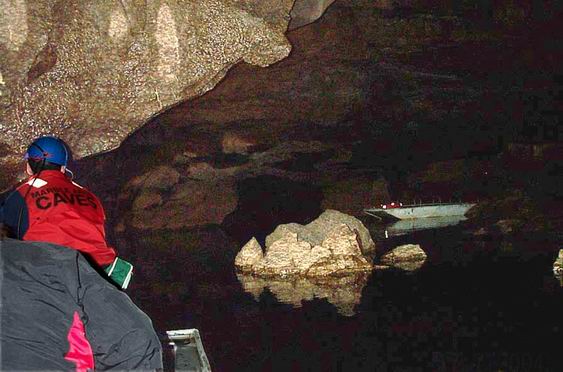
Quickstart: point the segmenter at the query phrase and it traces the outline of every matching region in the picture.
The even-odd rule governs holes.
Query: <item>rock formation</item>
[[[300,0],[294,5],[294,0],[248,0],[235,2],[228,0],[207,0],[177,3],[155,1],[145,2],[134,1],[74,2],[2,0],[0,4],[0,147],[8,145],[8,152],[0,155],[4,164],[20,154],[30,139],[42,134],[58,134],[70,145],[76,158],[116,148],[124,138],[154,115],[177,103],[200,95],[211,89],[223,78],[230,67],[240,61],[264,67],[283,59],[289,54],[291,47],[285,36],[291,11],[294,27],[298,27],[317,19],[332,2]]]
[[[233,181],[228,179],[199,179],[192,177],[188,178],[181,176],[177,170],[170,166],[160,166],[132,179],[125,185],[124,190],[120,197],[122,203],[132,199],[131,210],[124,217],[122,225],[140,229],[179,228],[210,224],[220,224],[225,216],[234,210],[237,204],[237,197]],[[209,208],[209,203],[213,203],[213,207]]]
[[[474,227],[476,231],[484,227],[486,231],[499,235],[512,235],[543,232],[548,232],[553,228],[550,220],[544,214],[542,210],[542,205],[528,195],[521,189],[508,189],[502,192],[505,194],[500,198],[490,198],[487,200],[483,200],[467,212],[468,221],[467,224]]]
[[[321,17],[325,11],[335,0],[296,0],[291,13],[291,20],[289,24],[289,29],[294,29],[305,25],[315,21]]]
[[[556,259],[554,263],[553,270],[556,275],[563,276],[563,250],[562,248],[559,252],[558,258]]]
[[[303,240],[303,236],[286,229],[277,229],[274,241],[272,235],[268,237],[270,242],[263,257],[259,256],[262,250],[254,238],[242,248],[235,260],[236,267],[243,272],[262,277],[318,277],[341,276],[363,272],[371,272],[372,264],[363,256],[358,243],[358,234],[344,223],[332,228],[321,243],[316,244]]]
[[[365,254],[371,252],[375,249],[375,245],[367,228],[357,218],[340,212],[335,210],[325,210],[317,219],[306,225],[294,224],[296,223],[279,225],[266,239],[266,249],[268,250],[274,242],[287,235],[287,232],[291,232],[297,235],[298,240],[307,242],[313,246],[322,245],[331,234],[333,234],[335,229],[343,224],[345,225],[358,236],[358,242],[361,253]]]
[[[235,258],[235,266],[243,272],[251,272],[254,266],[263,260],[264,256],[262,249],[258,241],[253,237],[243,248]]]
[[[349,316],[354,315],[354,306],[360,302],[361,292],[374,265],[362,253],[359,242],[363,239],[367,248],[374,245],[369,235],[361,237],[357,229],[365,228],[360,221],[336,211],[325,211],[319,218],[307,225],[291,224],[281,225],[266,238],[266,253],[254,237],[242,248],[235,258],[235,265],[239,272],[237,276],[245,291],[250,293],[258,300],[264,289],[268,288],[280,302],[291,304],[300,308],[302,301],[317,298],[325,298],[330,303],[334,304],[342,315]]]
[[[395,248],[391,251],[382,256],[380,260],[381,264],[399,268],[408,271],[413,271],[420,268],[426,260],[427,256],[425,252],[421,249],[420,245],[414,244],[405,244],[407,245],[402,245]]]

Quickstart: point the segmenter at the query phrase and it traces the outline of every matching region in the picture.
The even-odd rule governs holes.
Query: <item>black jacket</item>
[[[9,239],[0,240],[0,268],[1,318],[0,339],[1,343],[0,370],[73,370],[77,366],[64,358],[69,349],[68,334],[76,312],[84,325],[85,335],[92,348],[96,370],[152,370],[162,368],[162,347],[148,316],[135,306],[128,296],[114,287],[98,274],[78,251],[46,243],[21,241]]]

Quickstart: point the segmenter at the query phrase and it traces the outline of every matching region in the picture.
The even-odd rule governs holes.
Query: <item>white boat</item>
[[[464,216],[469,209],[476,205],[475,203],[436,203],[428,204],[406,205],[392,203],[387,205],[383,205],[378,208],[370,208],[364,209],[364,213],[381,219],[392,220],[403,220],[425,218],[460,216]]]
[[[211,372],[210,365],[204,349],[200,334],[197,329],[182,329],[180,330],[176,330],[166,331],[167,338],[163,341],[168,341],[169,345],[173,347],[174,363],[174,371],[181,371],[206,372]]]

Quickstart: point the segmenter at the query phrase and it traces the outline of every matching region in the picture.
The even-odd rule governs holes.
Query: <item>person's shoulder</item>
[[[41,189],[45,186],[49,185],[50,182],[40,175],[38,176],[31,177],[23,181],[17,186],[16,185],[15,191],[20,193],[21,195],[25,195],[29,191]]]
[[[34,179],[30,178],[20,182],[15,188],[14,186],[14,191],[18,191],[27,190],[28,188],[35,187],[41,187],[47,183],[43,180],[39,178]]]
[[[27,191],[30,187],[29,180],[25,180],[14,186],[10,189],[5,192],[0,198],[0,204],[6,204],[15,200],[19,200]]]
[[[72,180],[69,180],[70,183],[76,188],[77,188],[86,193],[99,202],[99,200],[94,193],[84,186]]]
[[[17,186],[14,186],[0,193],[0,206],[4,204],[9,198],[11,198],[13,193],[16,192],[17,192]]]

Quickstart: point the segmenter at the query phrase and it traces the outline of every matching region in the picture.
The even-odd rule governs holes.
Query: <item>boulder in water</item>
[[[277,241],[289,231],[297,234],[299,240],[305,241],[314,246],[319,245],[339,226],[343,224],[356,233],[361,252],[365,254],[374,250],[375,245],[367,228],[363,225],[361,221],[354,217],[338,211],[328,209],[320,215],[317,219],[306,225],[302,225],[294,223],[280,225],[275,229],[273,233],[266,237],[266,248],[270,247],[274,241]]]
[[[235,264],[239,270],[262,277],[287,277],[291,276],[306,277],[318,277],[341,276],[361,272],[368,272],[372,271],[372,265],[362,254],[357,233],[344,224],[340,224],[331,230],[320,244],[313,244],[300,238],[298,234],[287,228],[277,229],[275,242],[271,238],[264,257],[260,259],[258,242],[254,238],[246,244],[236,257]]]
[[[262,248],[256,239],[252,238],[241,250],[235,259],[235,266],[244,272],[251,271],[253,266],[263,259],[263,253]]]
[[[563,250],[562,248],[559,252],[558,258],[556,259],[554,263],[553,270],[556,275],[563,275]]]
[[[421,249],[420,245],[410,244],[402,245],[395,248],[391,251],[382,256],[380,262],[385,265],[399,268],[408,271],[412,271],[421,267],[426,260],[427,256],[425,252]]]

